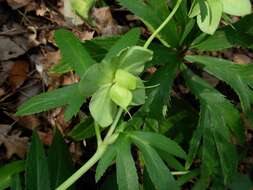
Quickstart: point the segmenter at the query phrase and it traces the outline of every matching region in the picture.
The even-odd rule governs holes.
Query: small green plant
[[[95,179],[97,183],[115,160],[116,166],[117,188],[121,190],[136,190],[140,189],[149,190],[178,190],[187,182],[196,179],[193,189],[221,189],[232,188],[235,181],[240,154],[236,148],[236,144],[243,145],[245,140],[244,131],[240,118],[240,110],[244,113],[248,119],[252,121],[253,85],[253,64],[239,65],[227,60],[198,54],[204,51],[217,51],[237,46],[253,49],[253,24],[253,16],[251,12],[251,4],[249,0],[195,0],[191,1],[181,0],[172,0],[168,3],[164,0],[118,0],[119,4],[128,9],[141,19],[152,33],[150,37],[146,42],[140,39],[140,30],[136,27],[121,37],[98,38],[82,43],[70,32],[63,29],[56,31],[55,38],[62,55],[62,62],[51,70],[54,72],[62,73],[72,70],[81,78],[79,83],[74,84],[35,96],[22,105],[17,111],[17,115],[27,115],[41,112],[61,106],[65,106],[65,119],[69,120],[78,113],[87,98],[91,98],[89,102],[89,113],[68,135],[72,140],[81,140],[96,136],[97,142],[97,151],[81,168],[71,175],[60,170],[58,175],[65,174],[60,178],[55,179],[55,173],[62,165],[55,166],[51,163],[56,160],[64,165],[62,160],[64,149],[53,143],[48,155],[48,162],[35,132],[32,142],[25,167],[19,162],[19,167],[26,168],[26,183],[27,189],[51,189],[64,190],[70,188],[86,172],[97,163]],[[211,74],[231,87],[238,96],[242,107],[237,107],[218,90],[194,72],[201,70]],[[199,111],[180,96],[170,96],[175,78],[181,78],[196,98],[195,102],[199,102]],[[88,13],[94,1],[89,1],[88,9],[83,3],[80,10],[74,5],[74,10],[81,14]],[[243,16],[248,15],[235,23],[231,23],[229,15]],[[158,69],[153,75],[145,73],[147,68],[152,66]],[[8,177],[23,170],[18,169],[6,176],[6,184],[11,183]],[[202,162],[199,166],[194,163],[195,158],[199,158]],[[221,18],[228,26],[219,27]],[[187,51],[192,51],[194,55],[186,55]],[[159,39],[160,43],[153,42],[154,38]],[[61,138],[57,132],[55,139]],[[135,157],[131,156],[133,152],[137,153]],[[88,14],[83,18],[88,19]],[[136,170],[136,164],[140,169]]]

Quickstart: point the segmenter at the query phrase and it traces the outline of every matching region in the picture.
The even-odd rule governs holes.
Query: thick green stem
[[[95,122],[95,131],[97,140],[97,144],[98,148],[99,146],[102,142],[102,140],[100,132],[99,125],[98,126],[97,122]]]
[[[178,0],[175,6],[172,11],[168,16],[164,22],[159,26],[149,38],[146,42],[143,47],[146,48],[148,48],[151,43],[153,40],[158,34],[169,22],[173,17],[180,5],[182,1],[183,0]]]
[[[86,172],[93,166],[96,164],[96,163],[102,156],[106,150],[108,145],[105,145],[101,144],[96,152],[84,165],[71,176],[63,183],[58,187],[57,186],[56,190],[65,190],[71,186],[74,183]]]
[[[120,107],[113,122],[111,126],[106,135],[105,140],[107,140],[113,133],[116,127],[121,116],[123,112],[123,109],[121,108]]]
[[[95,131],[97,138],[98,144],[98,148],[95,154],[78,170],[64,182],[58,187],[57,186],[56,190],[65,190],[71,186],[74,183],[85,173],[93,166],[96,164],[103,155],[107,148],[109,144],[113,143],[117,138],[117,134],[116,136],[113,136],[113,133],[123,112],[123,109],[120,108],[109,130],[104,140],[105,141],[102,141],[99,129],[99,127],[96,122],[95,125]]]

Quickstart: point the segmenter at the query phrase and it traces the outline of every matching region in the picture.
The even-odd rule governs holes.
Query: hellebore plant
[[[51,72],[62,73],[73,71],[80,77],[80,82],[38,95],[30,99],[19,108],[16,114],[20,116],[32,114],[63,106],[65,107],[64,117],[67,122],[79,112],[85,101],[89,100],[89,113],[85,113],[80,122],[67,136],[77,141],[96,136],[97,142],[97,149],[94,155],[79,169],[69,177],[68,171],[63,177],[59,177],[65,162],[61,155],[64,150],[58,143],[64,144],[56,131],[54,149],[48,152],[49,173],[46,168],[47,160],[41,144],[34,132],[26,166],[21,166],[26,169],[26,185],[28,190],[35,190],[34,186],[44,190],[56,189],[61,190],[72,188],[75,182],[98,162],[95,177],[97,183],[115,160],[116,166],[117,188],[121,190],[179,190],[182,185],[195,179],[194,189],[221,189],[232,188],[231,184],[237,175],[238,154],[234,142],[243,145],[245,141],[245,133],[241,123],[239,110],[243,112],[246,118],[253,121],[252,107],[253,99],[253,69],[252,64],[246,65],[239,65],[224,59],[201,55],[192,55],[204,51],[217,51],[233,47],[238,45],[249,49],[253,49],[253,24],[253,18],[250,0],[170,0],[118,0],[119,4],[126,8],[138,16],[152,33],[146,42],[139,39],[140,31],[136,28],[131,30],[121,37],[98,38],[82,43],[70,32],[63,29],[56,31],[55,35],[56,43],[61,51],[62,59],[61,63],[52,68]],[[201,70],[210,74],[231,87],[237,95],[242,107],[236,106],[212,85],[193,72]],[[194,107],[180,96],[170,97],[174,79],[185,80],[184,84],[196,98]],[[73,10],[84,19],[89,20],[89,12],[95,2],[94,0],[72,0]],[[150,66],[156,67],[157,71],[153,74],[146,77],[145,69]],[[232,23],[229,15],[246,16],[236,23]],[[201,161],[201,165],[193,164],[196,157]],[[187,155],[178,143],[189,149]],[[227,26],[219,28],[221,18]],[[131,117],[127,122],[124,113],[128,113]],[[161,43],[152,42],[156,37]],[[136,153],[134,159],[131,153]],[[18,170],[13,173],[18,173],[23,170]],[[42,175],[44,181],[39,181]],[[56,167],[55,171],[49,167]],[[181,162],[186,162],[184,167]],[[58,171],[59,176],[54,173]]]

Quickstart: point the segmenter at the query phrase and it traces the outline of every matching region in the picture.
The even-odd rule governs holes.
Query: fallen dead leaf
[[[17,9],[23,7],[27,5],[32,1],[30,0],[7,0],[8,5],[11,6],[12,9]]]
[[[244,54],[234,54],[233,59],[234,62],[238,64],[247,64],[252,63],[252,59],[246,55]]]
[[[24,82],[27,78],[29,70],[29,62],[25,60],[17,60],[12,67],[9,74],[8,79],[9,82],[13,90],[14,90],[20,87]]]
[[[6,149],[6,158],[8,159],[12,157],[15,154],[21,158],[24,158],[27,150],[28,141],[28,137],[20,137],[21,133],[20,131],[15,133],[12,133],[10,132],[12,128],[10,125],[0,125],[0,145],[4,145]]]
[[[27,128],[32,130],[39,126],[40,124],[40,120],[34,115],[31,115],[27,116],[19,117],[18,122],[22,127]]]
[[[127,29],[128,28],[118,25],[117,23],[113,18],[109,7],[104,7],[100,8],[94,8],[92,13],[92,17],[93,17],[96,23],[96,26],[98,30],[103,36],[107,36],[116,35],[124,33]]]
[[[12,59],[10,58],[15,58],[25,53],[27,51],[24,49],[20,46],[14,41],[11,38],[7,37],[0,37],[0,61],[7,60]]]
[[[44,132],[38,131],[38,136],[39,134],[40,139],[44,145],[50,146],[52,143],[53,138],[53,134],[51,130],[48,132]]]
[[[1,65],[0,78],[0,86],[4,84],[6,81],[9,75],[9,73],[14,64],[14,61],[2,61],[0,67]]]

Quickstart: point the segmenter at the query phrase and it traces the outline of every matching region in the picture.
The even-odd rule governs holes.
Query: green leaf
[[[130,104],[132,100],[132,95],[131,91],[130,91],[127,89],[123,87],[122,87],[116,83],[116,84],[113,85],[110,90],[110,97],[113,102],[121,107],[126,110],[127,110],[127,108]]]
[[[110,86],[106,86],[99,89],[92,97],[89,107],[91,114],[95,121],[102,127],[106,127],[110,125],[113,122],[114,116],[116,112],[117,107],[116,106],[112,101],[110,97],[110,91],[111,87]]]
[[[68,104],[73,103],[73,97],[78,96],[76,95],[80,94],[78,88],[78,84],[75,84],[64,87],[51,91],[43,93],[40,94],[31,98],[19,107],[17,112],[16,115],[19,116],[28,115],[45,111],[55,108],[63,106]],[[83,97],[77,97],[83,99],[85,98]],[[71,112],[73,113],[69,115],[74,115],[72,114],[76,112]]]
[[[244,112],[248,112],[251,108],[252,100],[253,93],[249,86],[250,84],[252,87],[252,76],[251,72],[253,71],[253,65],[239,65],[229,61],[223,59],[205,56],[186,56],[185,59],[189,61],[197,63],[204,66],[204,70],[210,73],[220,79],[224,81],[232,87],[238,95],[240,99]]]
[[[188,12],[188,8],[187,1],[182,1],[178,9],[175,14],[175,20],[177,21],[177,25],[182,27],[184,30],[184,28],[189,20],[187,13]],[[172,0],[173,7],[172,5],[171,9],[174,8],[175,4],[176,6],[177,0]],[[180,34],[182,31],[181,29]]]
[[[48,152],[48,162],[50,178],[51,185],[51,189],[55,189],[57,187],[69,177],[73,173],[74,169],[71,156],[68,150],[68,146],[66,145],[62,136],[58,130],[56,129],[53,140],[52,144],[49,149]],[[74,189],[72,188],[71,188],[69,189]]]
[[[14,174],[16,175],[12,176],[11,185],[11,190],[22,190],[21,180],[20,179],[20,175],[18,174]]]
[[[82,76],[88,68],[91,65],[95,63],[95,62],[90,56],[83,46],[82,45],[82,44],[77,37],[75,37],[73,33],[63,29],[60,29],[55,32],[55,39],[58,46],[61,52],[62,57],[64,61],[64,62],[68,63],[71,68],[80,76]]]
[[[177,181],[177,183],[181,186],[190,181],[194,178],[196,178],[199,174],[200,173],[199,169],[195,169],[193,170],[192,170],[188,173],[179,177]]]
[[[23,161],[14,161],[10,163],[0,167],[0,189],[5,189],[11,186],[12,180],[12,176],[18,174],[24,170],[25,168],[25,162]]]
[[[36,131],[34,131],[32,136],[31,143],[27,157],[26,164],[26,186],[27,190],[51,190],[50,185],[48,167],[47,159],[41,142],[38,135]]]
[[[50,73],[52,73],[63,74],[68,72],[72,70],[72,69],[69,64],[62,59],[58,64],[54,65],[50,68]]]
[[[150,178],[156,188],[156,189],[163,190],[167,190],[168,188],[172,190],[179,190],[179,188],[175,180],[167,167],[157,153],[151,146],[140,139],[132,138],[133,143],[137,145],[137,146],[140,150],[143,156],[144,161]]]
[[[223,11],[228,14],[238,16],[243,16],[251,13],[251,1],[249,0],[239,0],[241,1],[235,0],[221,0],[221,1],[223,5]]]
[[[167,165],[170,168],[172,168],[179,171],[184,171],[185,169],[185,167],[179,162],[181,161],[179,161],[167,151],[164,151],[160,149],[156,149],[157,152],[161,158]]]
[[[243,144],[245,140],[245,136],[244,131],[240,118],[240,114],[239,112],[230,101],[225,98],[222,94],[205,81],[203,80],[199,77],[195,75],[189,70],[187,70],[184,74],[184,78],[186,79],[187,83],[194,95],[202,101],[206,102],[211,105],[217,106],[217,111],[215,112],[219,112],[224,118],[224,120],[231,131],[237,138],[241,144]]]
[[[230,183],[229,186],[231,190],[236,190],[240,189],[244,190],[251,189],[252,185],[253,185],[252,181],[249,176],[242,174],[237,173],[233,178],[231,185]]]
[[[140,33],[140,29],[138,28],[134,28],[119,38],[110,48],[108,52],[105,56],[103,60],[103,62],[111,61],[110,60],[110,59],[118,55],[121,50],[127,47],[130,47],[136,45],[139,39]]]
[[[167,107],[170,97],[170,93],[173,83],[174,79],[175,79],[178,68],[180,62],[176,59],[171,59],[165,66],[156,71],[149,81],[147,85],[149,86],[158,85],[160,85],[147,91],[148,95],[148,98],[142,109],[143,109],[144,112],[148,113],[149,117],[158,119],[159,120],[164,117],[164,113],[163,111],[165,107]]]
[[[242,141],[244,141],[244,134],[243,129],[241,126],[239,113],[228,100],[226,100],[222,94],[221,94],[206,82],[197,76],[192,73],[188,69],[183,73],[187,83],[187,84],[195,95],[200,99],[201,107],[199,122],[197,130],[194,135],[190,145],[190,152],[187,161],[186,166],[188,169],[199,148],[201,139],[203,139],[202,156],[202,185],[208,181],[208,177],[214,175],[220,169],[217,169],[221,166],[224,178],[224,182],[227,183],[236,170],[237,161],[236,150],[231,141],[231,135],[230,131]]]
[[[73,139],[73,140],[78,141],[79,141],[90,138],[94,136],[95,136],[94,123],[93,119],[90,117],[87,118],[83,120],[72,129],[67,135]]]
[[[123,6],[127,8],[137,16],[141,18],[141,19],[149,29],[152,32],[156,30],[168,16],[170,12],[167,5],[167,1],[163,0],[146,0],[148,1],[140,0],[118,0],[119,3]],[[162,31],[158,34],[158,38],[165,46],[169,46],[176,47],[178,46],[179,35],[178,35],[176,26],[174,20],[171,20],[169,24],[166,25]]]
[[[68,121],[79,112],[81,107],[85,101],[86,100],[86,96],[81,94],[79,90],[77,90],[75,95],[69,98],[68,102],[68,106],[67,104],[64,114],[64,118],[67,122]]]
[[[143,175],[143,181],[144,179],[143,184],[143,189],[146,190],[156,190],[150,178],[146,169],[147,168],[144,168]]]
[[[133,47],[126,48],[119,53],[119,55],[112,61],[118,63],[118,68],[133,74],[137,76],[142,72],[143,72],[145,63],[152,60],[153,54],[153,52],[152,51],[147,49],[140,46],[131,46]]]
[[[169,154],[182,158],[186,158],[186,154],[182,148],[174,141],[162,135],[157,133],[149,132],[134,131],[129,133],[131,137],[131,139],[135,139],[138,141],[142,141],[157,149],[163,150]]]
[[[214,34],[219,25],[220,20],[222,15],[222,4],[220,0],[207,0],[206,2],[205,0],[206,9],[204,14],[204,18],[202,17],[200,13],[197,17],[197,22],[200,29],[204,32],[210,34]],[[203,10],[204,9],[200,9],[201,13]]]
[[[116,157],[117,152],[115,151],[117,151],[116,146],[117,145],[113,144],[109,146],[106,151],[102,157],[99,161],[96,169],[96,171],[95,178],[97,183],[104,174],[107,169],[112,163],[113,161]],[[115,143],[117,143],[116,141]]]
[[[117,182],[119,190],[138,190],[139,188],[138,177],[135,165],[135,163],[132,157],[130,147],[130,143],[128,139],[123,137],[123,138],[117,148],[116,166],[117,176]]]
[[[205,118],[204,119],[205,112],[201,110],[199,118],[199,122],[197,128],[194,132],[192,138],[190,142],[189,151],[185,165],[185,168],[188,170],[192,164],[198,152],[201,142],[203,134]],[[203,108],[200,109],[203,110]]]
[[[234,46],[239,45],[246,48],[253,48],[253,33],[249,31],[253,30],[253,27],[247,23],[253,23],[253,14],[246,16],[241,19],[237,22],[233,24],[233,28],[229,25],[218,30],[214,33],[214,35],[206,37],[204,40],[194,44],[193,43],[191,48],[196,48],[202,51],[214,51],[221,50],[233,47]]]

